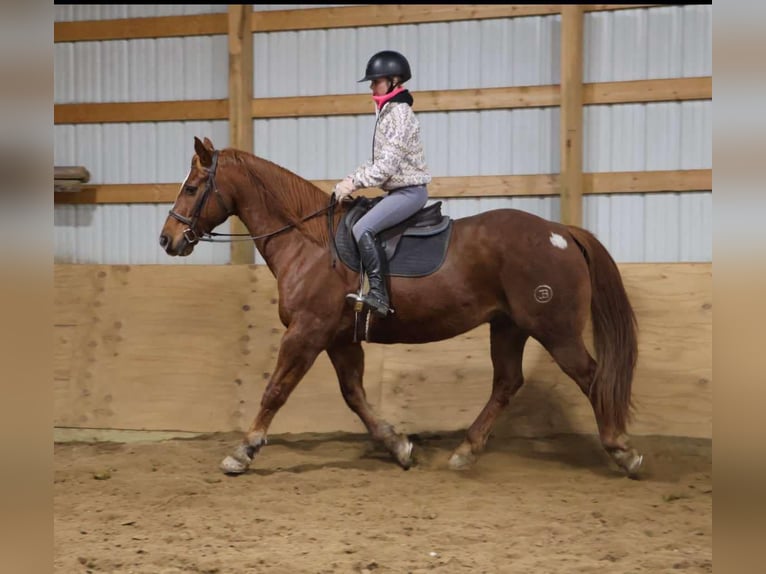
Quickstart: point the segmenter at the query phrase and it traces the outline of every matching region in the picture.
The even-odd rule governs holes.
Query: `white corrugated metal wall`
[[[378,49],[392,48],[404,52],[411,61],[414,76],[410,86],[417,101],[417,90],[430,90],[554,84],[559,82],[560,16],[554,16],[344,29],[259,33],[254,36],[254,97],[302,96],[368,92],[367,84],[356,84],[368,57]],[[55,103],[223,98],[227,96],[226,36],[56,44]],[[663,7],[586,13],[584,82],[653,79],[712,75],[712,11],[710,5]],[[557,108],[420,113],[428,162],[434,177],[453,176],[556,173],[559,169],[559,113]],[[692,102],[586,106],[584,116],[584,171],[623,171],[712,168],[712,101]],[[603,240],[617,261],[710,261],[712,257],[712,193],[703,189],[699,192],[585,196],[583,223]],[[74,164],[88,166],[96,183],[144,183],[181,182],[187,173],[193,135],[207,135],[221,147],[228,141],[227,121],[56,126],[55,165]],[[56,261],[104,263],[226,263],[229,259],[229,245],[204,245],[188,258],[167,258],[155,241],[169,205],[100,206],[56,206]],[[368,156],[374,119],[371,115],[255,120],[255,152],[309,179],[340,179]],[[224,6],[57,6],[57,20],[115,18],[225,11]],[[497,207],[515,207],[552,219],[559,219],[558,198],[443,199],[445,212],[457,218]],[[281,5],[259,5],[258,10],[289,8]]]

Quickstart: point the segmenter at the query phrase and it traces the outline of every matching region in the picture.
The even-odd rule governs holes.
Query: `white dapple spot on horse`
[[[551,244],[563,250],[567,248],[568,244],[566,240],[561,235],[551,232],[550,240]]]

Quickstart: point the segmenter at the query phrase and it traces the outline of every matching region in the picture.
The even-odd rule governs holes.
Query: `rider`
[[[360,299],[383,318],[392,311],[390,305],[385,275],[386,258],[377,236],[380,232],[405,220],[424,207],[428,199],[427,185],[431,180],[425,161],[418,120],[412,110],[413,98],[404,85],[412,76],[407,58],[398,52],[387,50],[374,54],[367,63],[365,75],[359,82],[369,81],[377,117],[373,138],[372,157],[335,186],[334,192],[338,200],[344,200],[354,191],[361,188],[378,187],[386,192],[385,196],[353,226],[352,232],[359,248],[363,268],[369,280],[369,292]],[[355,292],[346,296],[352,302],[360,300]]]

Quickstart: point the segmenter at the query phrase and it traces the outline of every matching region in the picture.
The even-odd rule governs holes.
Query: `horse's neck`
[[[274,205],[275,201],[280,201],[280,191],[288,188],[289,182],[283,180],[284,174],[276,173],[269,176],[260,178],[264,186],[268,186],[270,190],[277,190],[276,193],[246,186],[242,187],[238,190],[238,215],[252,236],[257,237],[267,235],[297,222],[295,218],[286,215],[289,211],[281,205]],[[290,263],[302,252],[308,249],[317,248],[317,245],[297,229],[293,228],[262,239],[255,240],[256,247],[273,274],[278,278],[290,267]]]

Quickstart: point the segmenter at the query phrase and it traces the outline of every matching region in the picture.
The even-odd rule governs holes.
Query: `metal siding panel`
[[[583,111],[583,172],[595,172],[610,171],[611,167],[612,138],[611,127],[611,108],[607,106],[584,106]]]
[[[101,12],[100,19],[108,20],[111,19],[119,19],[128,17],[128,5],[101,5]]]
[[[559,52],[553,40],[554,30],[557,20],[552,17],[525,17],[512,19],[511,23],[512,45],[512,71],[513,85],[517,86],[528,85],[538,85],[550,83],[557,74],[554,70],[554,54]],[[561,36],[558,28],[556,28],[557,36]]]
[[[647,42],[646,9],[639,10],[620,10],[613,13],[612,17],[614,29],[613,40],[613,48],[614,52],[611,76],[613,81],[636,80],[647,78]]]
[[[270,34],[261,33],[257,33],[253,35],[253,94],[255,98],[262,98],[269,97],[269,93],[271,82],[271,67],[272,63]]]
[[[76,206],[70,205],[54,205],[54,247],[53,254],[55,263],[73,263],[76,257],[76,238],[75,227],[76,215],[75,210]]]
[[[678,169],[712,169],[712,101],[707,101],[684,102],[681,106],[680,162]]]
[[[613,147],[611,171],[639,171],[645,169],[645,157],[646,143],[645,138],[646,122],[645,105],[641,104],[628,104],[630,105],[611,106],[612,118],[612,135],[611,142]]]
[[[90,183],[105,183],[106,181],[103,176],[103,152],[105,148],[102,137],[102,126],[97,124],[83,124],[75,126],[75,131],[74,144],[76,165],[84,165],[89,171],[91,176]]]
[[[607,12],[592,12],[585,15],[584,62],[584,82],[624,81],[657,78],[707,76],[712,75],[712,5],[696,6],[669,6]]]
[[[410,64],[411,70],[413,76],[408,85],[409,89],[414,90],[418,89],[420,73],[428,64],[428,62],[423,62],[420,57],[418,25],[402,25],[388,27],[389,48],[404,54]],[[357,80],[363,76],[364,65],[359,70],[355,70]],[[368,83],[363,83],[364,86],[368,86]]]
[[[328,93],[328,88],[337,82],[328,82],[327,73],[327,33],[323,30],[318,31],[300,31],[297,35],[297,49],[298,57],[297,76],[298,96],[304,96]]]
[[[76,165],[75,126],[71,125],[54,125],[54,165],[62,166],[71,165]]]
[[[100,126],[100,130],[105,148],[109,152],[104,154],[102,166],[102,182],[111,183],[127,181],[129,176],[129,160],[130,139],[127,124],[104,124]],[[89,164],[83,164],[87,168]]]
[[[647,73],[647,78],[676,78],[682,76],[681,56],[682,52],[682,7],[670,6],[647,11],[647,25],[649,37],[647,47],[648,68]]]
[[[512,113],[507,110],[488,110],[480,113],[479,120],[481,138],[478,145],[479,161],[478,175],[504,175],[512,172],[512,163],[513,151],[511,134],[512,128]]]
[[[645,252],[643,261],[650,262],[670,262],[679,260],[679,205],[679,193],[663,193],[661,194],[648,194],[644,195],[645,203]]]
[[[54,5],[54,22],[64,22],[73,21],[74,17],[74,10],[75,6],[71,5]]]
[[[126,95],[129,91],[129,66],[127,41],[102,42],[103,51],[102,68],[100,72],[102,84],[102,101],[107,102],[116,102],[123,101]]]
[[[448,89],[467,89],[476,87],[480,80],[480,68],[477,64],[481,59],[479,32],[480,28],[477,21],[460,21],[450,23],[446,28],[449,39],[449,50],[446,55],[449,60]],[[440,89],[446,87],[440,85]]]
[[[98,20],[102,19],[101,14],[101,10],[102,6],[93,4],[94,5],[77,5],[73,7],[73,19],[77,21],[90,20]]]
[[[159,181],[157,171],[157,157],[159,152],[156,129],[151,125],[144,123],[128,124],[130,147],[130,183],[154,183]]]
[[[448,176],[460,176],[479,172],[480,160],[480,129],[479,112],[452,112],[448,114],[449,130],[447,137],[448,145]]]
[[[366,84],[357,84],[358,80],[364,75],[364,64],[360,68],[358,62],[360,56],[356,53],[357,29],[333,29],[327,31],[326,47],[327,53],[326,61],[327,79],[328,83],[325,89],[326,92],[338,94],[350,94],[357,93],[359,87],[366,87]]]
[[[76,42],[74,46],[74,102],[100,102],[99,61],[100,42]]]
[[[646,104],[645,120],[646,124],[646,165],[644,169],[651,170],[668,170],[677,169],[680,164],[681,120],[681,104],[673,103],[659,103],[657,104]]]
[[[421,129],[421,133],[427,165],[433,177],[441,177],[449,175],[450,170],[449,161],[449,153],[450,147],[448,134],[453,133],[449,128],[449,114],[444,112],[420,113],[419,118]],[[371,143],[371,128],[366,139]],[[370,152],[368,150],[367,158]]]
[[[277,97],[296,96],[298,92],[299,78],[298,74],[299,66],[299,55],[297,49],[297,32],[275,32],[268,35],[270,61],[268,72],[268,84],[266,97]]]
[[[607,248],[611,252],[612,249],[611,244],[610,223],[611,215],[611,196],[602,195],[583,196],[583,227],[591,231]],[[616,254],[612,253],[612,256],[616,258]]]
[[[186,126],[181,122],[164,122],[156,127],[157,146],[160,154],[156,159],[157,165],[157,181],[169,183],[178,181],[179,187],[189,173],[191,159],[194,154],[193,140],[195,136],[202,138],[209,134],[203,134],[196,127],[192,128]],[[222,145],[222,142],[217,143],[213,140],[215,145]],[[201,122],[192,122],[196,125]]]
[[[225,36],[204,36],[200,37],[149,39],[55,44],[56,57],[54,69],[56,103],[83,103],[126,102],[226,98],[228,90],[228,63],[227,41]]]
[[[184,78],[183,61],[184,57],[183,38],[160,38],[156,40],[158,56],[154,64],[158,81],[158,100],[176,100],[184,98]]]
[[[712,4],[702,6],[686,6],[683,10],[683,76],[688,77],[712,75]]]
[[[560,15],[553,16],[544,18],[543,21],[549,28],[545,42],[550,45],[550,59],[542,63],[544,67],[547,67],[547,74],[543,74],[542,81],[543,84],[559,84],[561,80],[560,71],[561,73],[561,19]]]
[[[228,12],[228,5],[192,5],[186,4],[182,6],[182,13],[186,15],[206,14],[219,13],[224,13]]]
[[[54,45],[54,104],[63,104],[75,102],[75,85],[74,81],[75,77],[74,43],[58,43]]]
[[[584,81],[588,83],[609,81],[611,77],[611,72],[613,53],[613,29],[611,25],[611,15],[607,12],[591,12],[585,14],[584,19],[583,69]]]
[[[558,116],[558,111],[548,108],[538,109],[517,109],[512,111],[511,135],[512,139],[512,169],[511,174],[535,174],[557,172],[559,162],[558,135],[553,133],[559,123]]]
[[[279,118],[268,120],[268,141],[260,145],[258,155],[283,167],[292,171],[296,171],[298,164],[297,150],[298,146],[298,119],[294,118]],[[261,137],[258,141],[262,141]]]
[[[309,118],[298,118],[297,135],[297,160],[295,168],[288,168],[295,173],[305,179],[324,179],[328,178],[327,169],[327,118]]]
[[[481,57],[478,61],[479,79],[481,87],[503,87],[513,85],[513,68],[511,64],[512,58],[511,43],[512,45],[511,20],[507,19],[493,19],[480,22],[479,39],[481,47]]]
[[[326,179],[342,179],[351,173],[357,166],[365,161],[366,157],[357,152],[363,147],[359,145],[356,119],[352,116],[341,116],[334,118],[329,118],[326,123],[327,134],[326,147],[326,158],[327,166]]]
[[[684,193],[680,199],[680,244],[679,261],[712,261],[712,241],[713,237],[712,206],[712,192],[701,192],[699,193]]]
[[[129,65],[129,75],[130,81],[126,99],[133,102],[150,101],[156,101],[159,97],[159,86],[156,65],[158,54],[156,40],[148,39],[128,41]]]
[[[424,24],[419,26],[418,60],[418,68],[413,71],[414,79],[419,90],[432,90],[445,89],[445,83],[450,77],[450,63],[449,59],[450,49],[450,37],[445,26],[438,24]],[[365,61],[361,66],[364,70]],[[372,55],[372,51],[368,54]]]
[[[145,5],[135,4],[133,5],[129,5],[129,17],[131,18],[154,17],[158,15],[157,13],[158,5]]]

